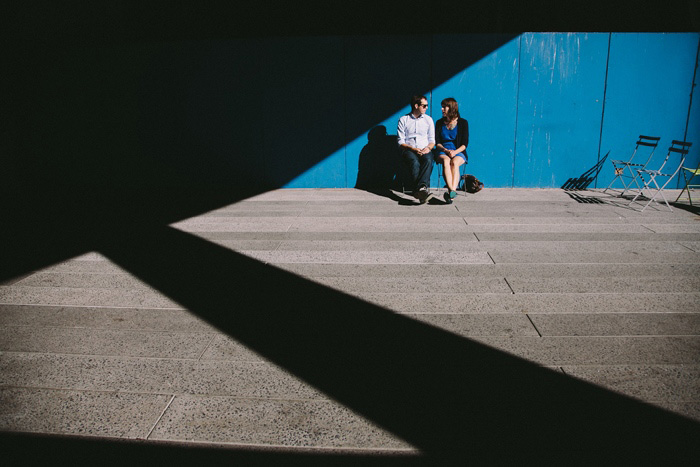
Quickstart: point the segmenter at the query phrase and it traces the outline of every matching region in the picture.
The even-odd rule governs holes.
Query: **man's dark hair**
[[[413,95],[411,99],[411,111],[413,111],[415,107],[416,104],[420,104],[423,99],[425,99],[427,102],[427,98],[425,96],[419,95]]]

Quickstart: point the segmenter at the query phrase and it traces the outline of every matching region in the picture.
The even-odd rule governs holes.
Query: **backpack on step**
[[[465,192],[470,193],[476,193],[483,189],[484,185],[481,181],[478,180],[475,176],[466,174],[461,177],[462,179],[462,188]]]

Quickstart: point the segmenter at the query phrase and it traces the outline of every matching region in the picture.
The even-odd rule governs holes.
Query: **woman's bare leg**
[[[460,166],[464,164],[464,160],[458,156],[451,159],[452,170],[451,168],[452,174],[452,188],[449,189],[452,191],[456,191],[456,189],[459,185],[460,179]]]
[[[451,192],[454,190],[454,185],[453,183],[454,177],[452,172],[451,161],[448,156],[444,155],[440,155],[440,160],[443,166],[443,174],[445,182]]]

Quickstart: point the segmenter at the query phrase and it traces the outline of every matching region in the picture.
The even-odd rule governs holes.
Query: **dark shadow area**
[[[367,188],[362,190],[376,195],[385,197],[397,202],[400,205],[411,206],[415,206],[419,205],[418,201],[409,194],[405,193],[403,197],[396,194],[392,189],[386,188]],[[396,191],[401,191],[400,189]]]
[[[560,187],[565,190],[586,190],[597,177],[605,162],[610,152],[609,150],[605,156],[598,161],[598,163],[576,178],[570,178]]]
[[[448,204],[442,197],[437,194],[434,194],[434,195],[428,202],[429,205],[446,205]]]
[[[573,199],[579,203],[586,204],[608,204],[599,198],[593,197],[583,196],[577,193],[565,190],[566,194]]]
[[[700,206],[694,205],[696,206],[693,206],[689,204],[677,202],[673,202],[669,201],[669,204],[674,208],[680,209],[697,215],[700,215]]]
[[[388,188],[401,189],[401,180],[397,180],[401,163],[398,154],[397,136],[388,134],[385,126],[380,125],[371,129],[368,134],[368,143],[362,148],[359,157],[357,181],[355,187],[359,189],[383,189]]]
[[[10,34],[22,33],[91,42],[127,38],[132,41],[211,39],[270,36],[387,34],[404,34],[416,19],[415,8],[405,8],[405,2],[360,2],[346,6],[340,15],[336,6],[321,0],[300,0],[292,4],[271,5],[267,3],[234,2],[213,0],[205,3],[184,0],[174,3],[168,0],[117,0],[103,4],[82,0],[59,3],[48,0],[35,0],[8,5],[5,9],[3,29]],[[518,31],[618,31],[683,32],[700,30],[700,9],[693,0],[684,0],[671,4],[659,1],[645,2],[643,8],[634,8],[635,4],[600,0],[574,1],[563,4],[553,0],[534,0],[523,3],[504,0],[472,0],[451,5],[451,18],[469,18],[463,21],[456,21],[449,27],[452,32],[507,33]],[[423,13],[419,29],[426,33],[442,33],[446,30],[440,21],[427,20],[429,15]]]
[[[250,259],[199,238],[167,227],[168,223],[226,205],[283,185],[404,105],[414,91],[428,89],[465,68],[516,35],[464,38],[465,52],[433,73],[396,73],[405,66],[405,38],[319,38],[216,40],[186,28],[184,36],[167,36],[167,42],[145,30],[152,24],[140,17],[134,31],[122,32],[120,20],[112,24],[110,40],[95,43],[88,38],[53,34],[92,17],[82,11],[62,16],[60,8],[39,13],[42,22],[62,28],[22,30],[2,52],[5,85],[13,91],[3,97],[1,156],[5,178],[1,187],[0,280],[6,280],[89,251],[97,251],[216,327],[353,410],[422,450],[421,462],[440,464],[472,461],[589,463],[618,457],[628,463],[660,459],[672,465],[698,459],[700,424],[540,367],[475,342],[410,319]],[[159,463],[227,459],[264,463],[356,461],[354,455],[247,452],[86,440],[81,438],[30,436],[3,433],[3,456],[24,463],[36,459],[73,465],[118,463],[157,456]],[[356,110],[344,100],[347,94],[361,95],[361,90],[373,94],[371,111]],[[184,11],[174,22],[184,25],[202,20],[194,12]],[[343,58],[364,59],[364,68],[345,71]],[[373,463],[397,463],[396,458],[378,457]],[[114,7],[118,19],[132,11]],[[238,17],[244,32],[254,28]],[[166,32],[160,17],[153,26]],[[345,117],[347,125],[328,125]]]

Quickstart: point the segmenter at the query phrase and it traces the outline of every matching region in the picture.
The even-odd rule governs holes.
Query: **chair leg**
[[[678,202],[678,201],[683,194],[684,191],[687,192],[688,199],[691,207],[692,205],[692,198],[690,194],[689,183],[692,179],[694,175],[689,179],[687,177],[685,171],[683,171],[683,175],[685,183],[684,187],[674,202]]]
[[[685,180],[685,185],[681,192],[679,194],[674,202],[678,202],[678,201],[683,194],[685,190],[686,192],[687,186],[687,180]],[[685,173],[684,175],[684,180],[685,178]],[[691,197],[689,196],[688,196],[689,198]]]
[[[603,193],[606,193],[611,188],[613,184],[620,176],[621,175],[617,174],[615,176],[608,186],[603,191]]]
[[[643,187],[639,189],[638,193],[634,196],[634,197],[628,204],[628,206],[636,202],[637,198],[638,198],[643,195],[643,189],[647,188],[649,186],[648,185],[643,176],[640,173],[640,177],[642,181],[643,185]]]
[[[633,171],[632,167],[626,164],[619,167],[613,164],[616,174],[613,179],[605,190],[603,190],[603,193],[606,193],[609,189],[612,190],[612,186],[618,178],[623,187],[619,195],[621,197],[628,191],[630,191],[630,187],[633,181],[638,184],[636,181],[636,177]],[[625,170],[629,171],[631,175],[629,178],[633,179],[629,183],[625,183]]]
[[[441,181],[442,177],[443,168],[441,163],[436,163],[437,169],[437,182],[435,188],[430,187],[431,191],[437,191],[438,188],[440,184],[440,179]]]
[[[634,176],[633,176],[632,180],[629,184],[630,187],[632,185],[632,182],[634,182],[637,188],[637,190],[641,192],[642,191],[642,187],[640,187],[638,180],[640,177],[639,173],[638,175]],[[627,191],[631,191],[628,186],[627,188],[626,186]]]
[[[653,182],[656,188],[656,192],[652,196],[648,203],[644,206],[640,212],[642,212],[648,207],[651,202],[655,200],[658,195],[661,195],[662,199],[672,213],[672,209],[665,197],[663,191],[666,186],[669,182],[671,177],[666,181],[662,187],[659,186],[655,179],[655,175],[651,175],[650,183]],[[660,203],[656,200],[657,204]]]

